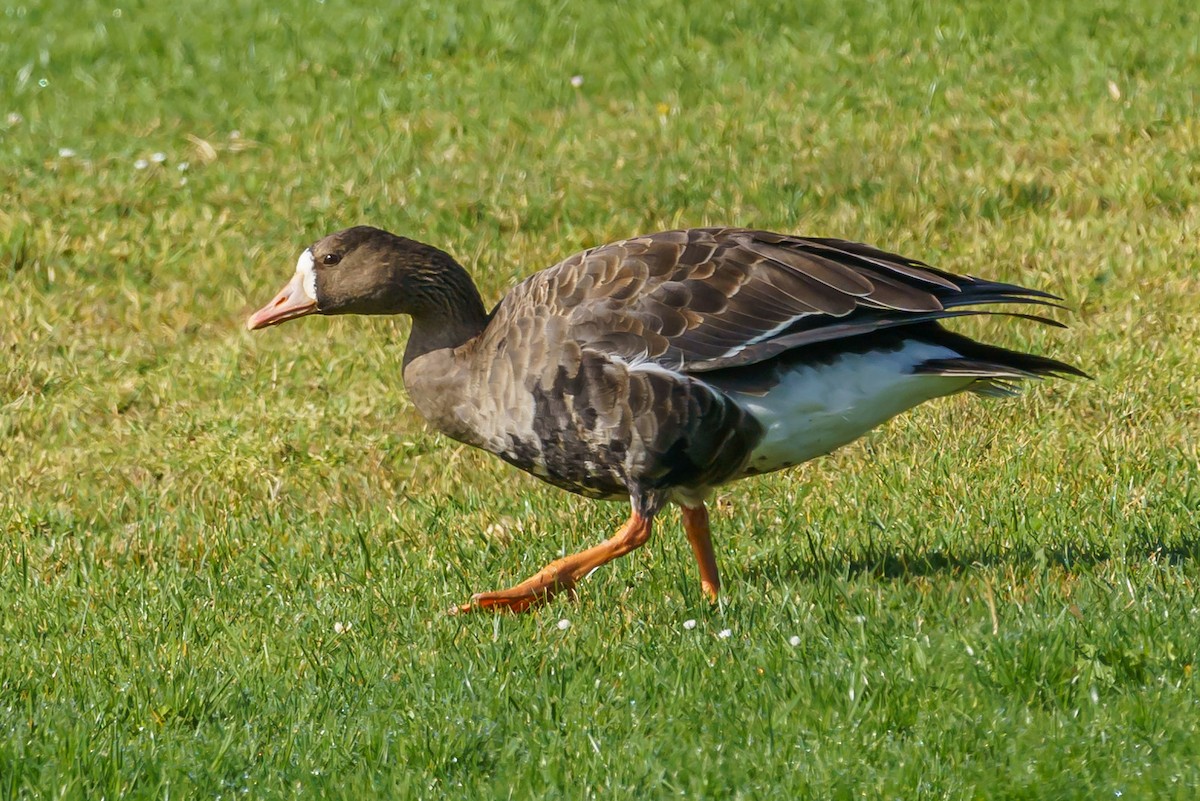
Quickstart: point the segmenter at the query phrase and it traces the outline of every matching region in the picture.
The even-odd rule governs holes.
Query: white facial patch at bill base
[[[302,281],[302,287],[308,299],[317,302],[314,265],[314,260],[311,248],[306,248],[302,253],[298,259],[296,267],[296,273],[303,276]]]

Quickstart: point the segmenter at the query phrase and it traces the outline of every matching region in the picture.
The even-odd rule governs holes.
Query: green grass
[[[0,29],[0,797],[57,798],[1191,798],[1200,782],[1199,591],[1200,294],[1200,13],[1188,2],[991,3],[634,3],[414,2],[386,12],[339,2],[109,3],[50,1],[4,6]],[[1067,333],[1007,322],[963,328],[1080,364],[1096,381],[1043,383],[1015,402],[957,398],[926,405],[823,461],[724,490],[714,520],[727,595],[717,610],[703,603],[675,513],[665,513],[650,546],[590,577],[578,598],[521,618],[447,618],[441,610],[610,534],[624,509],[572,498],[426,430],[400,386],[401,320],[311,319],[251,336],[241,323],[287,279],[299,249],[326,232],[363,221],[406,233],[457,253],[493,300],[519,278],[590,244],[673,226],[730,223],[872,241],[952,269],[1052,289],[1075,307]]]

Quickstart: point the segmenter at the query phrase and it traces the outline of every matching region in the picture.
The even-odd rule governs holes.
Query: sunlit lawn
[[[575,4],[414,2],[389,10],[340,2],[99,3],[52,0],[3,7],[0,26],[0,793],[9,798],[1169,798],[1192,799],[1200,779],[1197,437],[1200,433],[1200,115],[1200,14],[1192,3],[698,3]],[[241,324],[289,275],[299,250],[326,231],[371,222],[447,248],[474,272],[489,302],[522,277],[590,244],[675,226],[730,223],[875,242],[950,269],[1046,288],[1067,299],[1069,332],[1005,321],[960,328],[1079,364],[1096,380],[1039,384],[1018,400],[949,399],[920,408],[827,459],[725,489],[713,515],[727,596],[718,609],[704,603],[675,513],[665,513],[650,546],[590,577],[579,596],[525,617],[447,618],[444,609],[611,534],[626,510],[568,496],[427,430],[406,397],[398,371],[406,324],[382,319],[315,319],[252,335]]]

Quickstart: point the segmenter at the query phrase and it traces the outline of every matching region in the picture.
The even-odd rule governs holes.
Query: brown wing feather
[[[1046,303],[1052,295],[1011,285],[958,276],[935,269],[923,263],[865,245],[834,239],[806,238],[746,229],[708,228],[664,232],[608,244],[578,254],[526,281],[496,311],[503,314],[523,296],[533,292],[547,312],[566,318],[566,335],[583,347],[599,349],[629,361],[649,360],[691,373],[758,361],[810,342],[846,338],[896,326],[976,313],[951,308],[988,303]]]

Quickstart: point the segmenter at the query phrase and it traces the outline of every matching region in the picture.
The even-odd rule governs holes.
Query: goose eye
[[[340,262],[341,256],[334,253],[328,253],[322,257],[322,264],[329,266],[335,265]]]

